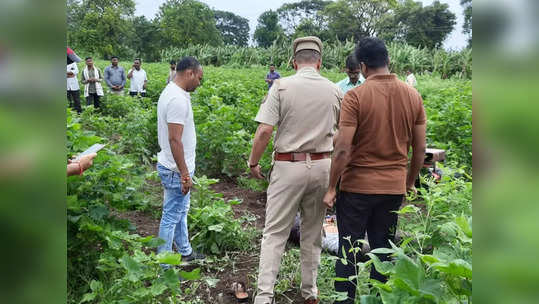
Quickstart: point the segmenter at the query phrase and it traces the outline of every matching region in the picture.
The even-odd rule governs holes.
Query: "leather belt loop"
[[[311,169],[312,166],[311,153],[306,153],[306,158],[307,168],[310,169]]]

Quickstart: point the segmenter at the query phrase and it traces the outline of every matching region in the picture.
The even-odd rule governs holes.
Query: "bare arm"
[[[336,187],[339,179],[345,169],[350,162],[353,144],[352,143],[357,127],[341,126],[336,142],[331,164],[329,186],[326,194],[323,200],[327,207],[332,208],[335,201],[336,195]]]
[[[182,177],[189,176],[189,173],[185,162],[183,145],[182,141],[182,137],[183,131],[184,126],[180,124],[168,123],[169,142],[174,159]]]
[[[130,79],[132,78],[133,69],[134,68],[130,69],[128,73],[127,78]]]
[[[178,169],[179,169],[181,177],[182,189],[182,194],[187,194],[191,188],[192,184],[187,166],[185,162],[184,151],[182,139],[183,130],[184,126],[180,124],[168,123],[169,142],[172,154]]]
[[[426,142],[426,124],[422,124],[420,125],[415,125],[413,129],[412,140],[412,157],[409,170],[408,172],[406,186],[407,190],[414,189],[415,181],[419,174],[420,170],[424,163],[425,156]]]
[[[260,123],[256,131],[253,145],[251,153],[248,162],[250,167],[251,167],[251,171],[252,175],[256,178],[262,179],[264,178],[260,172],[260,167],[258,163],[268,144],[273,132],[273,126],[264,123]],[[257,165],[252,168],[253,165]]]

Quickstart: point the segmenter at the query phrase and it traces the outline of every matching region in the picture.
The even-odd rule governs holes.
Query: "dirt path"
[[[219,280],[215,286],[211,288],[204,282],[199,288],[200,295],[208,303],[213,303],[228,304],[237,303],[234,297],[230,292],[230,286],[232,282],[242,281],[246,283],[248,293],[252,297],[255,293],[254,285],[258,268],[260,244],[258,238],[253,241],[253,250],[246,252],[228,252],[225,257],[209,257],[215,260],[207,265],[201,265],[205,277],[215,278]],[[255,216],[254,226],[261,231],[264,227],[265,215],[266,193],[252,191],[238,187],[233,181],[223,178],[219,183],[212,185],[211,189],[218,193],[222,193],[225,200],[237,198],[242,199],[242,204],[232,206],[236,217],[240,217],[247,212]],[[160,219],[150,214],[137,211],[129,211],[118,214],[118,217],[129,220],[136,228],[136,232],[142,236],[158,235]],[[296,292],[287,292],[281,299],[277,298],[278,303],[303,303],[300,295]],[[221,263],[225,267],[218,267]],[[285,299],[290,298],[293,302]]]

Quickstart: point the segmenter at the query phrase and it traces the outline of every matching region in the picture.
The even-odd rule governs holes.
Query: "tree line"
[[[224,45],[247,46],[251,37],[248,19],[231,12],[215,10],[204,3],[196,0],[168,0],[160,6],[157,14],[151,21],[144,16],[135,16],[135,0],[67,0],[67,43],[79,52],[84,52],[107,59],[114,55],[124,58],[137,56],[149,61],[159,60],[162,50],[172,47],[185,48],[196,45],[220,46]],[[420,2],[409,0],[303,0],[298,2],[286,3],[277,9],[264,12],[260,15],[252,40],[257,46],[266,48],[275,43],[289,42],[298,36],[315,35],[327,42],[358,40],[366,36],[376,36],[387,41],[401,42],[417,47],[434,49],[439,47],[454,28],[456,16],[448,9],[448,5],[435,0],[431,5],[425,6]],[[471,0],[460,0],[466,12],[464,30],[470,37],[469,43],[471,46]]]

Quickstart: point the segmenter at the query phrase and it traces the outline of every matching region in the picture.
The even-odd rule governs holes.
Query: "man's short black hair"
[[[120,59],[116,56],[112,56],[111,59],[111,60],[115,58],[118,59]]]
[[[198,69],[201,65],[197,59],[191,56],[186,56],[181,59],[176,66],[176,71],[181,72],[182,72],[189,69],[194,70]]]
[[[270,67],[273,66],[275,67],[275,64],[272,63],[269,65]]]
[[[85,58],[85,61],[89,60],[87,59],[91,59],[93,58],[89,56]]]
[[[389,62],[388,51],[386,47],[384,42],[380,39],[373,37],[368,37],[360,40],[355,50],[355,54],[356,58],[360,63],[364,63],[367,67],[372,68],[378,68],[386,66]]]
[[[349,70],[354,70],[358,69],[360,65],[354,53],[351,53],[346,59],[346,68]]]
[[[134,61],[139,61],[141,63],[142,62],[140,58],[135,58]]]
[[[169,63],[172,65],[176,65],[176,61],[175,60],[171,60]]]
[[[298,64],[305,64],[305,63],[309,64],[316,63],[319,59],[320,61],[320,54],[318,51],[310,49],[303,49],[299,51],[294,55],[294,58]]]

